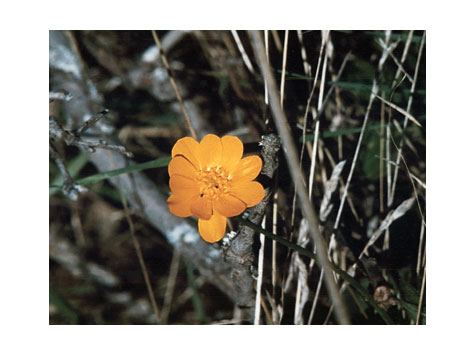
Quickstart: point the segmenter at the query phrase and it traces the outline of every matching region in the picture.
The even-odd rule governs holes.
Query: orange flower
[[[179,217],[187,217],[194,215],[199,219],[198,224],[199,233],[205,241],[213,243],[221,240],[224,235],[226,227],[226,217],[232,217],[240,214],[248,207],[257,205],[264,197],[264,190],[261,184],[253,180],[257,177],[261,170],[262,164],[260,157],[253,155],[242,159],[243,145],[239,138],[231,136],[225,136],[221,138],[212,134],[204,136],[200,143],[188,136],[177,141],[172,150],[172,159],[169,164],[168,169],[170,177],[169,183],[172,194],[167,201],[169,209],[173,214]]]

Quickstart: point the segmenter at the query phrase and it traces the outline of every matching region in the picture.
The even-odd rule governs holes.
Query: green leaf
[[[403,301],[405,300],[400,300],[400,304],[407,312],[410,318],[415,322],[417,321],[418,308],[417,304],[413,304],[408,302]],[[426,316],[425,311],[425,307],[422,307],[421,311],[420,320],[422,324],[425,324],[425,320]]]
[[[164,167],[167,166],[171,159],[171,157],[162,157],[148,162],[132,165],[127,167],[100,173],[78,180],[77,183],[83,185],[89,185],[105,179],[107,179],[118,175],[154,168]]]
[[[77,180],[76,183],[83,185],[90,185],[102,180],[104,180],[118,175],[154,168],[158,168],[167,166],[171,159],[168,155],[167,157],[163,157],[147,162],[133,165],[123,168],[112,170],[105,172],[100,173],[87,177]]]

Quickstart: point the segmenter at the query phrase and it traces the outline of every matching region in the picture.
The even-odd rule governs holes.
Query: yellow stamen
[[[198,180],[200,184],[200,192],[202,197],[206,196],[215,199],[222,195],[224,193],[226,193],[230,186],[230,181],[229,174],[220,166],[215,167],[207,167],[205,171],[201,170],[198,173]]]

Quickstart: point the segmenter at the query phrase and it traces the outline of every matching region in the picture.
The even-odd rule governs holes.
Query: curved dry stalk
[[[315,75],[313,83],[309,97],[308,97],[304,115],[303,123],[302,138],[302,144],[299,157],[299,163],[301,168],[302,165],[302,161],[305,148],[306,144],[305,145],[307,127],[308,115],[310,108],[310,104],[312,100],[317,84],[318,75],[320,70],[321,61],[323,53],[323,50],[325,46],[325,42],[322,37],[322,41],[319,53]],[[295,189],[293,196],[292,204],[291,221],[291,227],[293,228],[295,220],[295,206],[297,193]],[[314,120],[318,120],[318,116]]]
[[[240,52],[244,62],[246,66],[252,74],[255,74],[255,72],[251,62],[246,52],[242,43],[236,30],[231,30],[233,37]]]
[[[326,44],[329,37],[329,31],[322,31],[322,48],[325,47],[325,54],[323,64],[322,75],[317,106],[317,110],[321,111],[323,101],[323,97],[324,87],[326,75],[326,71],[328,60],[328,48]],[[311,165],[310,169],[309,184],[309,197],[311,200],[313,185],[314,177],[316,161],[316,154],[318,146],[320,119],[316,120],[314,135],[314,140],[312,148]]]
[[[426,32],[424,31],[421,42],[416,63],[414,75],[413,80],[410,91],[410,94],[405,112],[410,112],[412,105],[417,79],[419,68],[420,63],[423,50],[425,44],[425,40]],[[400,163],[401,159],[401,154],[404,142],[404,137],[402,137],[398,149],[398,153],[396,161],[396,167],[394,172],[394,176],[392,180],[391,192],[389,198],[388,202],[388,206],[392,205],[394,198],[399,169],[398,167]],[[410,119],[409,115],[405,115],[403,126],[403,131],[406,127],[409,119]]]
[[[379,60],[377,73],[373,81],[371,92],[368,105],[365,114],[361,131],[355,151],[349,174],[345,186],[336,218],[334,226],[334,229],[337,229],[340,221],[342,211],[347,197],[349,186],[351,182],[353,174],[356,164],[364,135],[372,106],[377,94],[379,91],[379,85],[377,77],[381,71],[388,56],[388,52],[393,50],[395,47],[392,45],[388,45],[390,36],[388,34],[386,37],[386,44],[384,47],[383,52]]]
[[[416,266],[416,274],[419,276],[422,263],[422,251],[424,238],[425,232],[425,223],[421,223],[421,228],[419,240],[418,254]],[[424,255],[425,253],[425,248],[424,250]]]
[[[173,293],[175,288],[176,281],[179,268],[180,254],[179,250],[175,249],[174,250],[170,266],[170,269],[163,303],[161,315],[161,324],[167,324],[169,315],[171,310]]]
[[[424,272],[423,277],[420,294],[419,299],[417,315],[416,320],[416,325],[419,325],[419,321],[421,313],[422,307],[422,303],[424,293],[426,278],[426,269],[424,266]]]
[[[160,55],[168,74],[169,78],[181,107],[183,112],[189,129],[192,136],[195,140],[198,140],[198,135],[191,122],[188,111],[185,105],[182,97],[179,91],[173,75],[170,68],[168,61],[162,47],[161,43],[155,30],[151,30],[157,47],[159,51]]]
[[[319,223],[312,205],[311,205],[300,167],[299,167],[297,150],[289,129],[287,120],[280,105],[277,86],[269,65],[267,62],[263,40],[259,31],[250,31],[253,47],[263,76],[268,85],[271,110],[273,114],[275,123],[282,140],[284,148],[284,152],[286,156],[292,178],[296,186],[298,195],[302,205],[303,212],[308,221],[311,235],[317,248],[317,253],[322,268],[328,270],[332,270],[327,256],[325,243],[322,235],[319,229]],[[337,321],[341,324],[350,324],[350,319],[345,305],[339,292],[339,290],[331,273],[325,273],[325,280],[331,299],[335,306],[335,310]]]
[[[149,298],[153,308],[157,324],[160,324],[160,314],[153,289],[151,284],[150,279],[146,265],[143,256],[141,249],[140,243],[136,235],[135,230],[135,226],[130,215],[128,207],[127,202],[121,190],[119,192],[121,199],[126,218],[136,254],[139,261],[140,267],[145,281],[148,294],[149,294]]]

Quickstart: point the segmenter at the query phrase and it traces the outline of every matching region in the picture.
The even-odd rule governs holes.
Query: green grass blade
[[[83,185],[90,185],[102,180],[103,180],[123,174],[154,168],[158,168],[167,166],[171,159],[168,155],[167,157],[163,157],[150,161],[143,163],[133,165],[123,168],[108,171],[100,173],[87,177],[77,180],[76,183]]]

